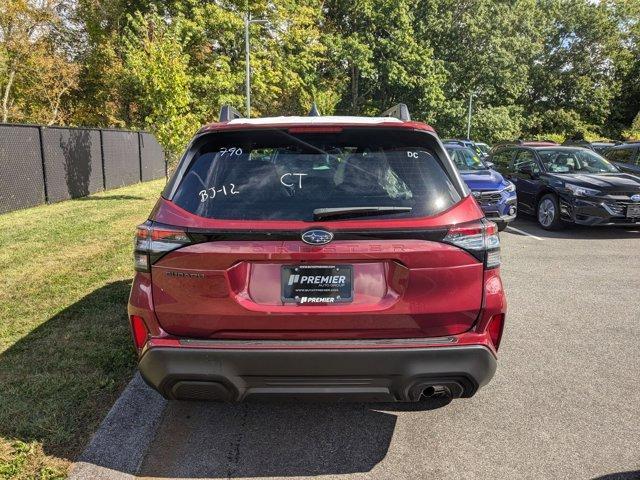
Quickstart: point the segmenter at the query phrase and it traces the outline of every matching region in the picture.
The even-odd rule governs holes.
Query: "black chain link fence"
[[[86,196],[96,192],[144,181],[165,177],[167,168],[164,152],[154,136],[149,133],[104,129],[67,128],[26,125],[0,124],[0,213],[42,204]]]

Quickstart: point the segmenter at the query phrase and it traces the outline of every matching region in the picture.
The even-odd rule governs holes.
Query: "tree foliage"
[[[152,129],[172,156],[178,154],[197,127],[215,119],[222,104],[230,103],[243,111],[245,74],[243,15],[266,19],[268,24],[251,24],[252,115],[304,114],[315,101],[324,114],[375,114],[398,102],[407,102],[414,118],[431,122],[443,136],[465,136],[469,98],[473,96],[472,136],[489,142],[521,136],[542,137],[583,135],[588,138],[638,136],[637,125],[631,126],[640,109],[640,3],[636,0],[426,0],[418,2],[407,0],[218,0],[210,3],[197,0],[112,0],[6,0],[0,4],[0,107],[4,121],[125,127]]]
[[[46,124],[60,123],[71,120],[63,103],[77,85],[79,66],[68,57],[68,31],[61,18],[63,7],[58,1],[44,0],[33,4],[25,0],[5,0],[0,5],[0,103],[1,121],[28,121],[35,119]]]
[[[133,125],[151,128],[168,151],[173,154],[179,152],[182,147],[182,141],[197,129],[197,121],[189,109],[192,103],[191,92],[191,78],[189,70],[189,57],[183,46],[186,42],[182,37],[186,35],[182,16],[176,16],[169,25],[160,15],[153,13],[143,16],[139,11],[128,17],[128,26],[124,38],[124,63],[127,76],[124,81],[130,85],[132,96],[137,100],[135,104],[136,109],[131,114]]]

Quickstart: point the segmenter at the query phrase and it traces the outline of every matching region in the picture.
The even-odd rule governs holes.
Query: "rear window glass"
[[[451,158],[454,162],[457,168],[461,171],[486,170],[487,168],[477,155],[469,148],[459,148],[445,147],[447,150]]]
[[[361,207],[404,207],[375,217],[392,218],[430,216],[445,210],[462,199],[443,167],[428,146],[423,134],[386,131],[360,131],[352,129],[341,132],[292,134],[281,130],[217,133],[212,135],[199,147],[173,198],[178,206],[199,216],[218,219],[267,220],[315,220],[318,209],[345,209]],[[369,216],[360,212],[358,218]]]
[[[607,159],[611,161],[619,162],[624,163],[630,163],[633,158],[634,154],[634,150],[631,148],[620,148],[618,149],[613,149],[609,150],[606,154]]]

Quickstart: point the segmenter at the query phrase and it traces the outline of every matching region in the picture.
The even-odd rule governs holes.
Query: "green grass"
[[[52,479],[65,477],[68,469],[133,373],[135,361],[126,314],[126,306],[132,274],[131,250],[134,227],[146,219],[164,184],[164,179],[109,191],[89,197],[0,215],[0,423],[0,478],[33,478]]]

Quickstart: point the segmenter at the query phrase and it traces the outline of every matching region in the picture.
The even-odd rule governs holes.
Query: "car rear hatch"
[[[148,241],[154,308],[160,324],[166,332],[182,337],[240,339],[341,339],[434,337],[462,333],[471,327],[481,311],[485,253],[459,247],[456,239],[484,233],[480,209],[465,193],[444,157],[437,154],[435,136],[426,132],[356,128],[335,128],[324,132],[295,132],[283,129],[216,133],[204,136],[194,143],[149,221],[138,231],[142,241]]]

